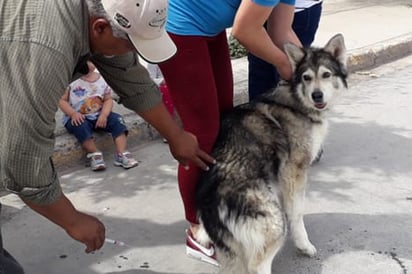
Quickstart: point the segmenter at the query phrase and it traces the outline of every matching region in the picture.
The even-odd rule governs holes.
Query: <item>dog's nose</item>
[[[318,90],[318,91],[313,92],[312,94],[312,98],[315,103],[322,103],[323,101],[323,92],[322,92]]]

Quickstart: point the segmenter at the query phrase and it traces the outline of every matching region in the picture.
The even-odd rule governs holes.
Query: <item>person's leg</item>
[[[126,151],[127,151],[127,138],[125,133],[123,133],[117,136],[117,137],[113,139],[115,144],[116,149],[116,153],[122,153]]]
[[[85,120],[82,124],[78,126],[72,125],[70,118],[66,123],[65,127],[69,133],[73,134],[80,143],[81,143],[82,147],[86,152],[86,156],[90,161],[91,170],[96,171],[103,170],[106,168],[102,153],[98,150],[95,144],[93,137],[93,132],[95,125],[96,121],[92,120],[85,119]]]
[[[215,82],[216,88],[216,92],[218,97],[219,109],[220,114],[233,108],[234,87],[233,74],[226,32],[222,32],[214,39],[208,43],[209,50],[211,58],[211,63],[213,71]]]
[[[257,57],[250,53],[248,55],[248,89],[249,101],[253,100],[263,93],[275,87],[279,81],[279,75],[275,67],[271,64]]]
[[[220,36],[216,37],[208,38],[196,36],[179,36],[171,34],[171,36],[178,48],[177,54],[170,60],[159,65],[165,78],[176,109],[182,121],[184,129],[194,134],[197,138],[201,149],[209,153],[211,150],[217,136],[219,128],[220,110],[219,97],[217,93],[217,86],[214,72],[214,68],[211,61],[217,55],[220,59],[225,53],[229,55],[226,45],[222,49],[222,54],[215,48],[212,56],[208,45],[215,43],[219,43]],[[193,164],[190,164],[190,168],[186,170],[180,164],[178,170],[178,183],[184,206],[186,219],[192,224],[198,224],[195,196],[196,187],[200,172],[199,168]],[[229,86],[233,85],[232,79],[226,79],[228,83],[220,84],[226,80],[219,78],[219,86]],[[222,63],[227,67],[227,61],[225,58]],[[227,90],[232,92],[233,86]],[[227,72],[222,75],[228,75]],[[220,61],[215,58],[216,62]]]
[[[4,249],[3,245],[1,229],[1,218],[0,220],[0,273],[3,274],[24,274],[24,271],[22,267],[17,261],[8,251]],[[1,203],[0,205],[0,212],[1,210]]]
[[[82,148],[88,153],[93,153],[98,151],[98,150],[94,141],[93,138],[90,138],[86,140],[82,143]]]
[[[304,47],[310,47],[313,42],[318,28],[322,10],[322,3],[318,4],[306,9],[299,12],[295,13],[294,19],[292,27]]]
[[[110,133],[111,134],[115,144],[116,148],[116,153],[122,153],[126,151],[127,149],[127,138],[128,130],[126,126],[125,122],[123,118],[120,114],[113,112],[111,112],[107,118],[107,124],[106,128],[102,129],[103,130]]]
[[[116,147],[114,165],[121,166],[126,169],[132,168],[138,166],[138,161],[134,159],[130,152],[127,149],[127,138],[128,130],[126,126],[125,122],[123,118],[119,113],[111,112],[107,119],[107,126],[103,130],[107,132],[111,133],[114,142]]]
[[[233,98],[234,94],[233,81],[233,76],[228,44],[226,33],[227,32],[223,32],[218,35],[212,39],[208,40],[208,45],[209,55],[213,57],[210,60],[214,77],[214,81],[216,88],[216,92],[218,101],[219,117],[223,113],[233,108]],[[191,229],[195,239],[199,228],[198,223],[191,223]],[[213,141],[212,145],[208,147],[208,152],[210,152],[215,141]],[[212,138],[215,140],[217,138]]]
[[[166,83],[162,83],[159,87],[159,89],[162,94],[162,100],[168,111],[171,116],[173,117],[175,116],[174,109],[173,101],[170,94]]]
[[[88,153],[93,153],[98,151],[94,141],[93,138],[93,131],[94,123],[91,121],[87,119],[81,124],[77,126],[76,125],[72,125],[71,120],[72,119],[69,119],[64,126],[70,134],[73,134],[82,146],[84,150]]]

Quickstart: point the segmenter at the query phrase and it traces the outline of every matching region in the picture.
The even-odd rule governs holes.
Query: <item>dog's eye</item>
[[[306,81],[311,81],[312,79],[312,77],[308,75],[303,75],[303,80]]]
[[[331,77],[331,73],[329,72],[325,72],[322,74],[322,78],[327,78]]]

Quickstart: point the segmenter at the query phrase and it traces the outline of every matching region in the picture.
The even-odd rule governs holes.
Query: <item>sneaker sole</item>
[[[114,162],[115,167],[116,166],[120,166],[126,169],[128,169],[138,166],[138,163],[134,164],[135,165],[126,166],[121,163],[117,162]]]
[[[200,261],[208,263],[217,267],[219,267],[219,266],[218,262],[213,259],[210,258],[202,253],[191,248],[187,246],[186,247],[186,254],[190,257],[194,259],[200,260]]]
[[[106,169],[106,166],[104,165],[100,165],[98,166],[94,167],[93,166],[92,171],[102,171]]]

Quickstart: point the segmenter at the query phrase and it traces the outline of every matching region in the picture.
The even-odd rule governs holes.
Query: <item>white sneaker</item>
[[[114,165],[118,166],[122,166],[123,168],[128,169],[135,167],[138,165],[138,161],[133,158],[130,152],[127,151],[122,153],[117,153],[115,154],[115,158]]]
[[[106,166],[103,158],[103,154],[100,152],[96,152],[92,153],[88,153],[86,156],[90,161],[91,169],[94,171],[100,171],[106,169]]]
[[[190,257],[194,258],[207,263],[211,264],[215,266],[219,266],[219,264],[217,260],[216,259],[216,253],[213,244],[209,244],[208,248],[204,246],[197,242],[193,237],[192,233],[189,228],[188,230],[186,230],[187,237],[186,238],[186,254]]]

